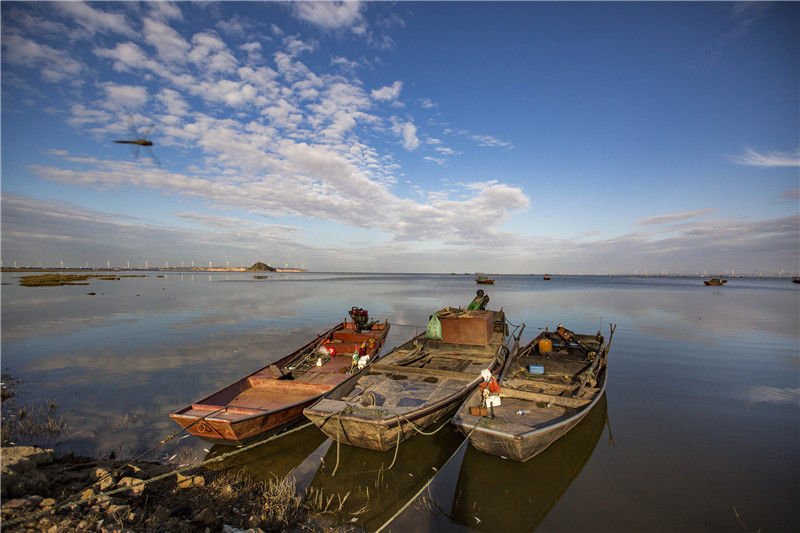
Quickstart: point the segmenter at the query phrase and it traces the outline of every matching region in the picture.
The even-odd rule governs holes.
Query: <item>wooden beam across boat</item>
[[[551,394],[530,392],[507,388],[503,388],[500,393],[500,398],[513,398],[545,403],[549,403],[563,407],[574,408],[582,407],[592,400],[586,400],[560,396]]]
[[[451,378],[469,382],[477,378],[478,376],[471,374],[461,372],[438,369],[423,368],[408,366],[402,366],[376,363],[371,366],[372,371],[377,371],[400,374],[417,374],[436,377]]]

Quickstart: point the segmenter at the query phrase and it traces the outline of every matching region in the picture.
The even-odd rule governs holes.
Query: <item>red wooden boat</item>
[[[714,278],[713,278],[709,280],[704,280],[704,284],[707,286],[720,286],[724,285],[727,281],[726,279]]]
[[[388,322],[368,324],[360,330],[355,322],[345,320],[275,363],[268,365],[199,401],[170,414],[171,418],[195,436],[211,442],[237,445],[276,433],[302,419],[303,409],[336,390],[344,384],[359,377],[362,373],[354,362],[353,351],[360,351],[360,356],[369,355],[369,363],[377,358],[389,329]],[[364,310],[361,324],[367,321]]]

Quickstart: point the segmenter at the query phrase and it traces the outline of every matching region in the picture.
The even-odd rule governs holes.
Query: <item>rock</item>
[[[40,492],[48,486],[48,479],[42,472],[37,471],[37,466],[53,463],[54,458],[52,450],[46,450],[31,446],[11,446],[0,448],[0,456],[2,456],[2,466],[0,470],[0,480],[2,480],[2,487],[0,496],[2,499],[18,497],[33,493]]]
[[[158,507],[150,514],[149,522],[154,525],[158,525],[164,522],[169,519],[169,511],[162,507]]]
[[[99,491],[103,491],[113,486],[115,481],[110,476],[108,477],[100,478],[94,485]]]
[[[209,508],[205,508],[194,516],[191,522],[208,525],[213,524],[216,519],[216,514]]]
[[[205,479],[201,476],[184,476],[180,474],[176,474],[177,478],[177,487],[180,488],[199,487],[205,485]]]
[[[31,495],[26,498],[32,505],[36,507],[40,505],[44,500],[45,499],[41,496],[37,495]]]
[[[51,507],[56,505],[56,503],[55,499],[51,498],[46,498],[40,502],[40,507],[43,507],[41,508]]]
[[[124,477],[117,483],[117,487],[130,487],[131,491],[134,495],[140,495],[144,490],[145,486],[143,480],[137,478],[131,477]]]
[[[15,499],[9,500],[2,503],[2,511],[18,509],[33,506],[33,503],[27,499],[23,498],[19,498]]]
[[[11,446],[0,448],[0,452],[3,458],[3,469],[16,467],[21,463],[29,462],[33,465],[40,465],[52,463],[54,459],[53,450],[49,449],[43,449],[32,446]]]
[[[94,490],[90,488],[83,491],[80,496],[80,499],[86,499],[93,498],[96,494]]]

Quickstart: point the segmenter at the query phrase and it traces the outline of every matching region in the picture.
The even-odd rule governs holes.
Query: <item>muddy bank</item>
[[[124,461],[99,460],[70,454],[56,457],[52,451],[30,446],[11,446],[0,449],[2,460],[2,523],[4,531],[98,531],[154,531],[211,532],[261,531],[294,529],[311,530],[321,529],[322,520],[304,501],[291,480],[253,481],[240,472],[216,471],[198,468],[182,473],[175,473],[172,466],[153,462],[138,461],[130,465]]]

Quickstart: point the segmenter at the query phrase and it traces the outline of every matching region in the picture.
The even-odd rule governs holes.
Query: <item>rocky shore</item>
[[[226,532],[319,529],[314,511],[307,506],[291,480],[253,481],[236,472],[222,470],[197,469],[184,473],[173,473],[174,466],[141,461],[132,464],[119,460],[100,460],[67,454],[57,458],[52,451],[31,446],[9,446],[1,448],[2,526],[3,531],[45,531],[51,533],[79,531],[92,531],[105,533],[126,531],[143,532],[173,531],[184,532]]]

